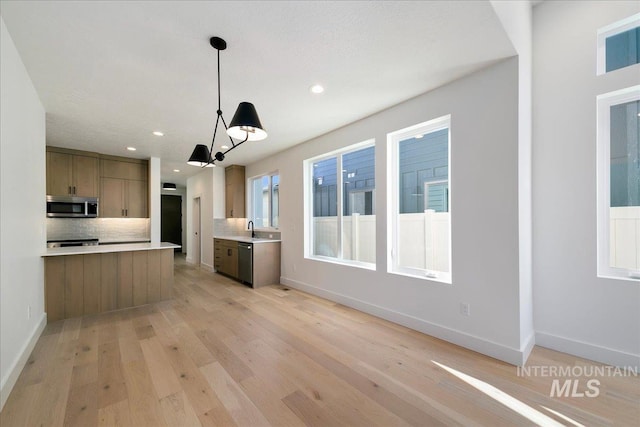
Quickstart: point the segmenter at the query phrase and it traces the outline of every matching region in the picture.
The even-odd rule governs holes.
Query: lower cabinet
[[[236,241],[220,239],[214,239],[214,267],[219,272],[225,274],[234,278],[238,278],[238,242]]]
[[[250,258],[243,263],[243,268],[251,268],[251,274],[241,274],[240,269],[238,246],[238,241],[232,240],[220,239],[216,238],[214,241],[214,267],[216,271],[237,280],[241,280],[241,276],[251,278],[251,287],[255,288],[268,285],[280,283],[281,245],[280,241],[265,241],[251,244]]]
[[[45,308],[48,322],[146,304],[172,298],[174,254],[173,248],[156,250],[45,257]]]

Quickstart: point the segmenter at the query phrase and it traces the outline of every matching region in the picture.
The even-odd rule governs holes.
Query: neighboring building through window
[[[279,228],[279,176],[276,172],[271,174],[257,177],[250,179],[251,203],[252,219],[256,228]]]
[[[389,271],[451,283],[450,150],[450,115],[388,134],[388,169],[390,197],[388,207],[390,254]]]
[[[598,119],[598,276],[605,277],[640,279],[640,85],[622,90],[597,97]]]
[[[610,25],[598,31],[598,67],[597,74],[599,75],[636,64],[640,63],[640,14],[636,14],[628,18]]]
[[[306,235],[308,256],[336,260],[369,267],[375,264],[376,233],[375,200],[375,152],[374,141],[367,141],[304,162],[308,185],[304,189],[310,197],[305,198],[311,204],[308,208],[308,225]]]

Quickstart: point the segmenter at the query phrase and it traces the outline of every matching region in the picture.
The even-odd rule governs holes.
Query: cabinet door
[[[124,204],[125,180],[112,178],[102,178],[101,183],[101,191],[99,209],[99,216],[105,218],[118,218],[124,216]]]
[[[76,196],[91,197],[98,197],[98,158],[92,157],[73,155],[73,193]]]
[[[227,218],[243,218],[245,215],[245,166],[233,165],[225,168],[225,209]]]
[[[72,185],[72,155],[68,154],[53,152],[47,152],[46,156],[47,162],[46,169],[47,181],[47,195],[71,195]]]
[[[227,274],[235,278],[238,278],[238,253],[237,242],[234,246],[229,246],[227,252],[228,256],[227,258],[228,266],[227,264],[228,269]]]
[[[147,181],[139,181],[129,180],[127,183],[127,201],[125,205],[125,216],[132,218],[147,218]]]

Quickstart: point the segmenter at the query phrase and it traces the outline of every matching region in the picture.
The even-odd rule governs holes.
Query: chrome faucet
[[[255,238],[254,224],[253,221],[250,221],[249,220],[247,229],[249,230],[250,228],[251,232],[251,237],[254,238]]]

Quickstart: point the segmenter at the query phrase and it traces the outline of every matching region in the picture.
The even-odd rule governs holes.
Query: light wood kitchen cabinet
[[[253,288],[280,283],[281,245],[280,241],[262,241],[259,243],[242,243],[251,245],[251,266],[252,270],[251,275],[252,280],[250,284]],[[240,265],[238,253],[238,241],[219,238],[214,238],[214,267],[216,271],[236,279],[240,280]]]
[[[137,181],[114,178],[102,178],[101,183],[100,212],[100,217],[111,218],[129,217],[130,218],[143,218],[148,217],[147,210],[147,181]]]
[[[225,168],[225,208],[226,218],[245,218],[245,167],[238,165],[232,165]]]
[[[214,239],[214,268],[219,272],[235,278],[238,276],[238,242],[236,241],[220,239]]]
[[[110,253],[53,256],[45,258],[45,309],[49,323],[58,320],[137,306],[172,298],[174,252],[171,248],[145,251],[129,251]]]
[[[54,147],[47,147],[46,159],[47,167],[47,195],[61,196],[98,197],[99,167],[99,161],[98,154],[58,148]]]
[[[147,164],[143,161],[124,161],[109,159],[101,159],[100,217],[117,218],[125,217],[132,218],[148,218],[148,195]]]

